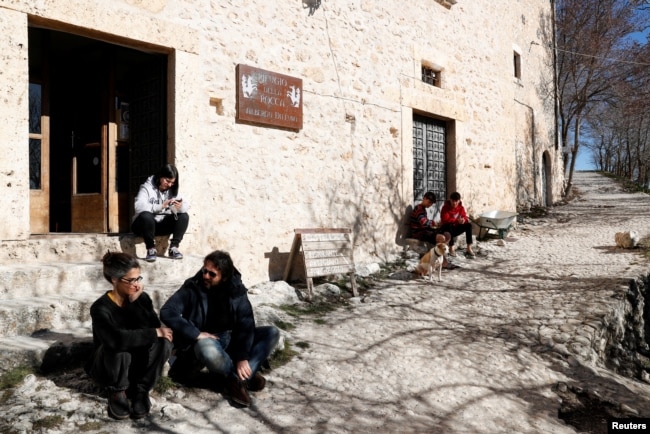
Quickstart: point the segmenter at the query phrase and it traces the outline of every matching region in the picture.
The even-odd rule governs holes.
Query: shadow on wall
[[[410,233],[409,222],[410,214],[413,210],[413,205],[408,205],[404,213],[400,222],[397,226],[396,234],[395,239],[395,243],[399,246],[404,246],[406,238],[410,238]]]
[[[283,280],[288,260],[289,260],[290,252],[280,252],[278,247],[276,246],[272,248],[271,252],[265,252],[264,257],[269,260],[268,269],[269,281],[278,281]],[[295,256],[294,256],[288,276],[288,281],[304,281],[306,278],[304,260],[302,252],[296,252]]]
[[[309,10],[308,16],[312,16],[315,12],[320,6],[321,4],[321,0],[302,0],[303,8],[308,8]]]
[[[408,218],[412,205],[407,205],[412,200],[404,200],[400,193],[403,174],[399,165],[390,161],[380,162],[366,160],[361,169],[349,168],[331,169],[328,180],[323,181],[331,187],[323,192],[322,200],[316,202],[320,207],[310,209],[309,227],[318,228],[349,228],[352,232],[356,260],[357,247],[363,249],[363,253],[385,262],[392,260],[396,247],[404,245],[408,232]],[[271,251],[263,253],[268,263],[269,281],[283,280],[293,240],[288,239],[281,252],[278,246],[271,247]],[[305,279],[304,259],[298,251],[293,259],[290,271],[290,280]],[[298,222],[294,222],[295,227],[306,227]]]

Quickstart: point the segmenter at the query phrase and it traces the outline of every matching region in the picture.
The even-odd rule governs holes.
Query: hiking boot
[[[148,392],[138,391],[132,401],[132,410],[131,414],[134,419],[138,419],[142,418],[146,416],[150,413],[151,407],[151,403]]]
[[[246,407],[250,407],[251,401],[245,386],[245,382],[240,381],[235,378],[228,378],[226,388],[231,399],[236,403],[240,405]]]
[[[168,256],[173,259],[182,259],[183,257],[182,253],[179,251],[178,247],[174,246],[175,247],[170,247],[168,251]]]
[[[260,391],[264,389],[266,383],[266,379],[258,372],[256,372],[254,376],[250,379],[247,382],[247,387],[249,391],[255,392]]]
[[[147,249],[147,252],[145,260],[148,262],[155,262],[157,258],[157,253],[156,248],[149,248],[151,249]]]
[[[108,399],[108,413],[110,417],[120,420],[128,418],[130,414],[129,407],[129,402],[126,395],[125,391],[119,391],[109,392]]]

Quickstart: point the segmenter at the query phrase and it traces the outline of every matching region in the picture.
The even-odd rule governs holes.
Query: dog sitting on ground
[[[438,270],[438,280],[441,281],[441,273],[445,259],[449,251],[449,247],[446,243],[442,242],[437,244],[422,257],[416,268],[416,273],[425,278],[428,273],[430,282],[433,282],[433,275],[436,269]]]

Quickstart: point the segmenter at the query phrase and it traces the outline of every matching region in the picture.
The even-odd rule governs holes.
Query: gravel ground
[[[106,416],[106,402],[77,370],[51,379],[30,376],[0,399],[0,432],[12,432],[42,432],[181,433],[505,433],[574,433],[578,430],[557,416],[562,406],[575,409],[563,419],[580,426],[583,432],[602,432],[606,415],[650,417],[650,385],[623,377],[603,368],[591,347],[605,316],[609,315],[632,279],[647,275],[650,269],[644,249],[617,249],[613,241],[616,231],[638,230],[645,237],[650,227],[650,195],[626,192],[612,180],[591,172],[578,172],[575,177],[576,198],[534,218],[528,217],[508,234],[502,246],[495,238],[478,243],[479,256],[475,259],[456,257],[459,269],[443,272],[442,282],[416,279],[411,272],[417,257],[344,306],[321,317],[278,315],[295,326],[286,335],[296,355],[290,362],[267,373],[267,388],[255,394],[253,405],[247,409],[237,408],[222,394],[221,387],[205,376],[193,387],[173,388],[163,394],[154,394],[152,415],[142,420],[114,421]]]

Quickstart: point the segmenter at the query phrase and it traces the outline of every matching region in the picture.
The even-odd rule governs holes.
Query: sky
[[[575,166],[575,170],[595,170],[596,168],[592,161],[591,150],[581,145],[578,151],[578,155]]]

